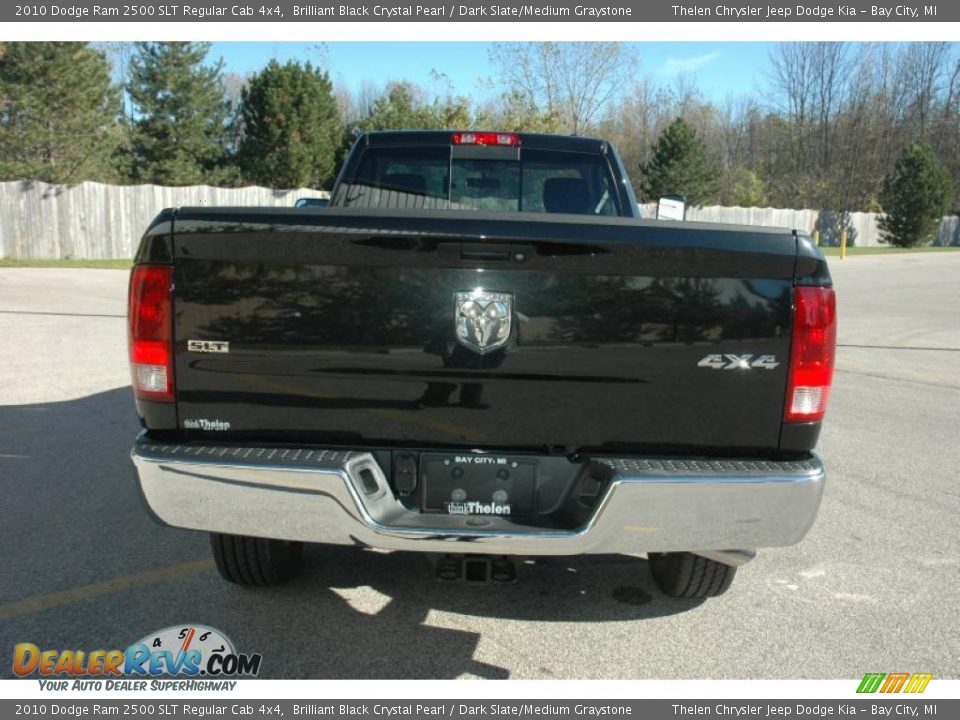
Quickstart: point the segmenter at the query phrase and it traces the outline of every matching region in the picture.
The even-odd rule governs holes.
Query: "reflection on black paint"
[[[721,248],[606,244],[593,256],[571,241],[557,243],[578,252],[550,254],[544,247],[523,261],[470,262],[438,254],[435,239],[398,236],[395,242],[347,235],[333,236],[274,230],[273,234],[181,235],[177,241],[178,417],[228,420],[233,433],[324,442],[531,447],[550,445],[668,448],[682,444],[708,448],[776,448],[786,370],[719,373],[696,365],[708,352],[787,356],[793,257],[779,244],[769,252],[727,252]],[[505,348],[481,356],[458,343],[454,329],[455,292],[478,288],[514,294],[513,336]],[[230,354],[200,357],[185,351],[186,339],[229,340]]]

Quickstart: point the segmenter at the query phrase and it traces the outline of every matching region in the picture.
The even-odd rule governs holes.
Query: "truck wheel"
[[[736,567],[724,564],[689,552],[677,552],[673,553],[650,553],[648,557],[651,572],[658,587],[668,596],[686,598],[704,598],[722,595],[729,587],[736,573]]]
[[[218,571],[224,579],[235,584],[253,586],[270,586],[283,583],[295,573],[302,550],[302,543],[263,538],[212,533],[210,537],[213,553]]]

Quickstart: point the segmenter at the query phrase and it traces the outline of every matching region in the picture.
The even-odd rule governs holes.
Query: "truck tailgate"
[[[177,212],[172,233],[175,262],[175,368],[178,423],[188,434],[337,445],[497,448],[539,451],[773,451],[778,446],[787,376],[797,237],[782,230],[585,217],[424,211],[186,209]],[[509,317],[505,334],[465,343],[456,323],[462,312],[489,308],[492,297]]]

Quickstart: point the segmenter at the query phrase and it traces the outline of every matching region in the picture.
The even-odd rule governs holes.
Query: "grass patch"
[[[83,259],[69,259],[65,260],[49,259],[22,259],[0,258],[0,267],[60,268],[86,268],[109,269],[129,269],[132,265],[132,259],[103,260]]]
[[[903,253],[920,253],[953,252],[960,251],[960,246],[924,246],[912,248],[886,247],[853,247],[847,249],[847,256],[874,255],[887,255]],[[840,256],[840,247],[820,247],[825,256]]]

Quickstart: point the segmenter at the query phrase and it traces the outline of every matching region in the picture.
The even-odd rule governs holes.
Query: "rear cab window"
[[[605,153],[518,147],[490,147],[455,145],[422,147],[376,144],[356,149],[361,154],[336,189],[333,206],[352,208],[393,208],[456,209],[502,212],[559,213],[601,216],[624,216],[613,172]]]

